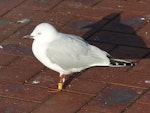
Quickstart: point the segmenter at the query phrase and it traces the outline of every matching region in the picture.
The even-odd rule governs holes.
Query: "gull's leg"
[[[48,92],[58,92],[62,90],[63,88],[63,87],[65,80],[65,75],[60,75],[59,78],[60,79],[58,85],[57,83],[57,88],[50,88],[50,91]]]
[[[65,82],[65,75],[61,75],[59,76],[60,80],[58,84],[58,90],[61,91]]]

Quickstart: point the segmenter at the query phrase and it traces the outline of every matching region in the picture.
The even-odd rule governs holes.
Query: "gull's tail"
[[[115,67],[129,66],[135,66],[135,63],[133,62],[131,62],[119,59],[111,58],[110,59],[110,66]]]

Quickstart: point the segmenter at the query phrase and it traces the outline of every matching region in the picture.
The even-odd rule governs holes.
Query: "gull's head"
[[[45,38],[50,38],[48,39],[53,38],[55,38],[58,33],[58,32],[51,24],[47,23],[40,23],[40,24],[36,26],[30,35],[27,35],[22,38],[30,38],[34,39]]]

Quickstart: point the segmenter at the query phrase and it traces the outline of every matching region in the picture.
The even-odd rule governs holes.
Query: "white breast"
[[[64,74],[65,73],[63,69],[57,65],[52,63],[48,57],[47,58],[46,52],[48,44],[44,43],[41,42],[41,40],[39,45],[39,40],[34,40],[33,44],[32,45],[32,50],[34,55],[42,64],[51,69],[55,71],[60,73],[60,75]]]

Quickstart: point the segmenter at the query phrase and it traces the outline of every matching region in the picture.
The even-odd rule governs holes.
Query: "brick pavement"
[[[10,0],[12,1],[4,0],[0,0],[0,46],[1,44],[0,55],[0,113],[149,113],[150,109],[150,76],[149,72],[150,60],[150,6],[150,0]],[[84,38],[90,43],[105,50],[116,57],[137,62],[137,65],[131,68],[129,67],[118,68],[104,67],[95,67],[69,76],[64,90],[57,93],[51,93],[48,88],[53,84],[57,83],[58,79],[58,73],[44,67],[32,54],[31,49],[32,40],[23,40],[21,37],[30,33],[36,25],[41,22],[48,22],[54,25],[59,30],[62,32],[69,33],[82,36]],[[17,22],[26,18],[27,22],[22,23]]]

